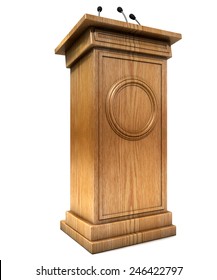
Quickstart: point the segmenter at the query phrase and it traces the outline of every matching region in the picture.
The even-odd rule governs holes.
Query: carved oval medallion
[[[153,92],[147,84],[141,80],[133,78],[126,78],[119,81],[113,85],[109,92],[107,96],[106,105],[106,115],[109,123],[112,129],[120,136],[125,139],[130,140],[137,140],[141,139],[145,137],[151,132],[154,127],[156,123],[157,117],[157,102],[155,96]]]

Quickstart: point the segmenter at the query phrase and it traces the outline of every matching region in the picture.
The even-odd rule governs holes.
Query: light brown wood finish
[[[148,230],[164,227],[171,226],[172,220],[172,214],[173,213],[169,212],[153,215],[151,215],[139,218],[130,219],[119,221],[104,224],[100,224],[94,225],[91,223],[86,221],[75,215],[71,212],[66,212],[66,223],[76,231],[89,240],[94,241],[115,237],[143,231]]]
[[[167,211],[166,176],[166,130],[167,126],[166,105],[166,60],[171,57],[171,44],[179,40],[182,35],[156,29],[85,15],[56,49],[56,53],[66,55],[66,66],[70,68],[71,86],[71,187],[70,210],[66,215],[66,220],[61,222],[61,229],[92,253],[95,253],[173,235],[176,229],[172,224],[172,214]]]
[[[159,29],[138,25],[139,24],[126,23],[122,21],[113,20],[108,18],[93,16],[95,15],[85,14],[56,48],[55,51],[56,54],[65,54],[66,52],[71,46],[84,32],[86,30],[90,27],[94,27],[98,28],[99,27],[104,29],[117,31],[121,33],[128,34],[135,36],[139,36],[151,39],[162,41],[167,41],[171,45],[181,39],[181,34],[167,31]]]
[[[97,222],[95,204],[95,195],[96,197],[95,188],[97,191],[98,171],[98,159],[97,161],[98,145],[98,97],[96,93],[97,75],[98,74],[91,70],[95,68],[95,62],[93,54],[91,53],[81,59],[76,65],[72,67],[70,75],[71,77],[71,204],[70,208],[73,209],[74,213],[87,220],[93,222]]]
[[[82,235],[67,224],[66,222],[62,221],[61,224],[61,229],[68,235],[75,240],[86,249],[93,254],[118,248],[137,244],[149,241],[163,238],[172,236],[176,234],[176,227],[172,225],[166,227],[162,227],[149,230],[142,231],[138,231],[138,232],[119,236],[111,238],[102,239],[98,241],[91,241],[87,239]]]
[[[167,58],[171,58],[171,51],[170,42],[166,41],[153,40],[146,38],[134,36],[127,34],[118,33],[113,31],[109,31],[102,29],[97,29],[93,27],[86,30],[67,50],[65,54],[66,56],[66,66],[69,68],[83,55],[93,48],[101,48],[106,45],[111,50],[118,50],[126,52],[127,51],[140,54],[147,54],[159,56]]]
[[[163,132],[161,127],[162,119],[161,113],[162,79],[163,65],[162,61],[143,58],[135,56],[116,53],[106,51],[104,52],[100,51],[100,71],[101,75],[100,92],[100,141],[99,150],[100,174],[99,179],[100,201],[100,219],[111,218],[160,210],[164,210],[165,206],[164,200],[165,182],[162,182],[162,154],[161,141]],[[111,129],[105,113],[106,100],[111,86],[120,81],[124,77],[134,77],[130,79],[137,79],[141,80],[151,88],[154,93],[157,103],[156,108],[157,122],[152,132],[145,137],[141,139],[135,136],[130,139],[127,137],[121,137]],[[125,123],[121,124],[129,134],[134,130],[140,130],[140,126],[144,127],[147,118],[142,116],[144,111],[145,115],[150,115],[151,107],[151,103],[145,90],[134,85],[130,86],[127,84],[124,89],[116,94],[114,104],[114,110],[118,111],[119,115],[116,121],[120,123],[119,118]],[[130,107],[133,113],[126,109]],[[108,73],[107,69],[114,69]],[[126,104],[128,101],[134,103]],[[135,126],[132,121],[137,122]],[[125,138],[131,140],[126,142]],[[139,112],[135,111],[139,108]]]

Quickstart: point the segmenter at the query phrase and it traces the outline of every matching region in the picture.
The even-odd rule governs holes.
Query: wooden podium
[[[181,39],[180,34],[85,14],[55,50],[56,54],[66,55],[66,67],[70,68],[71,88],[71,113],[70,117],[71,127],[71,180],[70,211],[67,212],[65,221],[61,221],[61,229],[89,251],[95,253],[166,237],[176,235],[176,228],[172,223],[172,213],[167,211],[166,163],[167,143],[167,110],[166,91],[167,59],[171,57],[171,45]]]

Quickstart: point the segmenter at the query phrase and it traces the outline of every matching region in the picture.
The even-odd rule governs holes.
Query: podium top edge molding
[[[74,40],[76,40],[84,31],[90,27],[100,27],[104,29],[111,30],[119,32],[126,33],[133,35],[142,36],[147,38],[165,41],[169,42],[171,46],[182,38],[182,36],[180,33],[176,33],[159,29],[153,28],[148,27],[126,22],[114,20],[109,18],[101,17],[88,14],[85,14],[55,49],[55,53],[58,54],[64,55]]]

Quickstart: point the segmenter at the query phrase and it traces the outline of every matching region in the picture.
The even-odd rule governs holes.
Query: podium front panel
[[[152,212],[163,211],[166,207],[166,201],[165,197],[166,185],[165,167],[166,161],[165,145],[166,141],[166,110],[165,106],[166,92],[166,78],[165,74],[166,70],[166,61],[152,58],[107,51],[97,51],[99,62],[99,157],[99,220],[124,217],[125,218],[130,215],[136,216]]]

